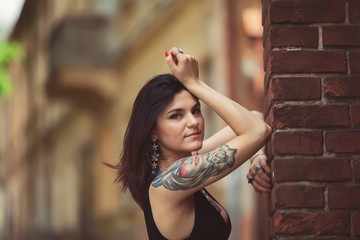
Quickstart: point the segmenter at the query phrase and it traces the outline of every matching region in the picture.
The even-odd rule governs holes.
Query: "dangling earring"
[[[154,175],[156,174],[156,170],[157,168],[159,155],[158,148],[157,139],[154,137],[152,137],[152,145],[153,153],[151,158],[152,164],[152,174]]]

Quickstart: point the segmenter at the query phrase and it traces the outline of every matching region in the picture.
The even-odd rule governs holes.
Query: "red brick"
[[[268,39],[269,30],[270,26],[269,22],[270,22],[269,18],[269,14],[267,13],[263,14],[263,20],[262,18],[263,24],[263,46],[265,46],[265,41],[266,43],[265,39]]]
[[[284,159],[274,158],[271,163],[274,174],[274,182],[293,181],[306,181],[329,182],[335,182],[350,181],[352,180],[351,169],[350,164],[348,159],[342,159],[338,158],[334,159],[327,159],[323,158],[319,159],[306,158]]]
[[[267,115],[269,115],[268,112],[269,112],[272,102],[271,96],[269,92],[266,91],[265,94],[266,94],[264,100],[264,113],[267,113]]]
[[[264,68],[265,66],[264,70],[265,72],[264,81],[264,89],[267,89],[268,87],[269,82],[271,74],[270,70],[271,66],[270,61],[268,61],[269,59],[267,58],[263,60],[266,61],[267,61],[267,65],[266,66],[264,62]],[[265,52],[264,55],[265,57]]]
[[[274,234],[289,234],[312,235],[341,235],[350,234],[350,217],[349,213],[343,212],[284,212],[280,213],[276,213],[274,216]]]
[[[358,0],[349,0],[348,8],[349,16],[349,21],[352,23],[359,23],[360,21],[360,1]]]
[[[273,144],[274,154],[290,154],[311,155],[318,155],[323,153],[323,149],[322,146],[323,144],[322,131],[292,131],[288,132],[275,132],[272,136],[272,140]]]
[[[272,78],[269,87],[268,91],[268,95],[271,100],[321,100],[321,78],[301,77],[293,77],[291,78]]]
[[[280,0],[271,2],[269,11],[271,23],[323,23],[340,22],[344,22],[345,18],[345,4],[344,0],[310,0],[312,1],[304,0],[291,1],[287,0]]]
[[[271,0],[262,0],[262,23],[263,27],[265,24],[265,20],[268,14],[269,4]]]
[[[271,26],[270,29],[270,36],[269,36],[271,47],[286,47],[290,46],[301,47],[311,47],[316,48],[318,45],[318,28],[316,27],[282,26]]]
[[[354,160],[354,165],[353,163],[354,171],[354,178],[356,182],[360,182],[360,159],[356,159],[358,160]]]
[[[325,143],[327,151],[333,153],[360,153],[360,131],[356,131],[355,130],[351,131],[342,131],[326,132],[325,137]]]
[[[268,69],[273,73],[324,73],[328,72],[331,73],[340,72],[344,73],[347,71],[346,60],[345,52],[341,51],[271,51],[269,60],[270,64]]]
[[[331,127],[350,126],[349,107],[348,105],[278,105],[273,107],[271,115],[273,119],[271,122],[273,127],[280,128],[288,127],[292,128],[307,127]]]
[[[360,77],[358,76],[353,76],[349,77],[340,77],[328,78],[324,79],[323,83],[324,87],[325,96],[329,98],[336,97],[360,97]]]
[[[346,186],[342,185],[343,186],[329,186],[328,191],[328,205],[329,209],[353,209],[360,210],[360,186],[356,186],[354,185],[350,186]]]
[[[264,61],[263,66],[265,72],[268,67],[269,59],[269,57],[270,53],[272,49],[270,42],[270,38],[268,37],[263,36],[264,44],[263,61],[263,63]],[[264,34],[266,34],[265,30],[264,29]]]
[[[360,213],[358,213],[354,215],[353,218],[353,223],[354,235],[356,236],[360,236]]]
[[[299,185],[295,186],[291,185],[292,186],[277,186],[273,188],[272,193],[272,210],[278,209],[297,208],[324,208],[324,187],[299,186]]]
[[[358,106],[352,106],[352,118],[354,126],[360,126],[360,105],[356,105]]]
[[[360,73],[360,50],[353,50],[349,51],[349,65],[351,73]]]
[[[321,100],[321,78],[301,77],[293,77],[291,78],[273,78],[270,83],[269,90],[269,94],[272,100]]]
[[[358,25],[349,25],[345,26],[324,26],[322,31],[323,33],[323,44],[325,47],[332,46],[338,46],[343,47],[341,46],[350,47],[348,46],[356,47],[360,46],[360,29]]]
[[[268,141],[266,145],[266,154],[269,160],[271,160],[273,157],[272,142],[273,141]]]

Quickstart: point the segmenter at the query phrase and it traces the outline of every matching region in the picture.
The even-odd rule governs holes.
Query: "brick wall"
[[[270,228],[270,239],[360,239],[360,0],[263,0],[264,50],[264,57],[266,100],[266,118],[274,131],[268,145],[267,149],[274,174],[274,188],[271,195]]]

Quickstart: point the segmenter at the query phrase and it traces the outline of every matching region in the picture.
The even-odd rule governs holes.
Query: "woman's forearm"
[[[190,81],[186,86],[190,92],[191,92],[200,99],[219,115],[231,128],[235,133],[236,135],[240,135],[251,134],[266,130],[268,126],[263,120],[256,116],[246,109],[237,103],[223,95],[217,92],[211,88],[201,81]]]
[[[184,54],[178,54],[178,48],[173,48],[166,54],[166,60],[172,72],[182,83],[186,88],[209,106],[213,110],[229,125],[236,135],[253,135],[255,139],[262,138],[258,140],[264,139],[262,135],[268,136],[271,128],[262,120],[253,115],[246,109],[237,103],[217,92],[199,80],[198,67],[198,62],[194,57]],[[175,57],[176,61],[173,61]]]

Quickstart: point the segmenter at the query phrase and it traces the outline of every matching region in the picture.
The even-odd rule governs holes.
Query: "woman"
[[[270,170],[266,163],[266,157],[262,156],[261,149],[271,132],[271,128],[260,118],[233,101],[215,91],[199,80],[197,60],[191,56],[184,54],[181,49],[173,48],[166,53],[166,61],[173,75],[169,74],[157,76],[146,84],[139,93],[135,101],[127,130],[124,139],[123,151],[118,168],[117,181],[123,183],[123,189],[129,189],[134,199],[144,211],[149,239],[227,239],[231,230],[231,226],[229,216],[223,208],[204,188],[229,174],[250,158],[254,159],[247,177],[257,192],[269,192],[271,188]],[[201,113],[201,107],[198,99],[200,99],[219,115],[229,125],[203,143],[204,131],[204,120]]]

